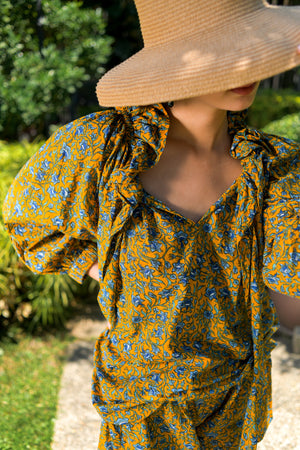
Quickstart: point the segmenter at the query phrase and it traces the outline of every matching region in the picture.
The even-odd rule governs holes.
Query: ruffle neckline
[[[142,203],[144,196],[144,190],[139,177],[140,173],[154,166],[159,160],[166,144],[170,121],[167,109],[162,103],[148,106],[136,107],[118,107],[110,110],[111,118],[111,131],[106,143],[111,152],[103,171],[104,177],[107,181],[101,189],[102,201],[109,203],[110,217],[106,217],[101,227],[101,232],[110,237],[109,242],[103,244],[101,257],[103,264],[99,265],[104,277],[107,256],[116,233],[120,232],[133,214],[138,205]],[[261,159],[262,155],[262,142],[260,133],[247,127],[245,120],[246,112],[228,112],[228,129],[233,139],[230,151],[232,157],[239,159],[244,167],[242,184],[240,188],[249,190],[247,198],[251,200],[253,211],[258,209],[258,204],[262,200],[265,183],[265,174],[262,169]],[[246,229],[248,225],[247,219],[243,224],[239,222],[240,229]],[[253,171],[257,174],[255,181],[249,174]],[[247,171],[247,165],[252,170]]]

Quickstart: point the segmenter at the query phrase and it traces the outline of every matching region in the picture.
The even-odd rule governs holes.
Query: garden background
[[[56,0],[0,0],[0,203],[2,204],[10,184],[19,170],[56,128],[81,116],[99,110],[95,93],[96,82],[104,72],[143,47],[133,0],[66,1]],[[55,415],[57,390],[66,347],[70,339],[63,331],[65,322],[77,309],[88,302],[96,302],[97,284],[89,279],[81,286],[66,276],[38,276],[33,274],[19,261],[5,231],[0,213],[0,390],[3,413],[0,419],[0,446],[1,450],[33,448],[43,449],[50,448],[53,419]],[[296,69],[262,82],[256,101],[249,113],[250,125],[300,141],[300,69]],[[272,0],[272,4],[299,5],[299,0]],[[28,426],[24,423],[24,415],[30,415]]]

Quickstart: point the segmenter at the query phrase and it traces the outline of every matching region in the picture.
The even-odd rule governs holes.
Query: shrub
[[[48,125],[59,118],[70,105],[72,96],[86,82],[90,80],[96,81],[104,71],[104,65],[111,51],[112,39],[105,35],[105,23],[101,8],[82,8],[82,3],[78,1],[46,0],[39,3],[43,7],[43,11],[39,11],[38,2],[34,0],[14,2],[10,0],[3,0],[1,4],[0,29],[0,99],[1,110],[0,119],[0,131],[5,139],[14,139],[24,133],[30,137],[47,133]]]
[[[300,112],[295,114],[291,114],[284,117],[268,124],[264,129],[267,133],[273,134],[285,137],[300,142]]]
[[[0,217],[0,326],[2,333],[13,324],[19,324],[31,330],[41,327],[57,327],[63,325],[67,316],[66,313],[72,304],[78,296],[91,297],[95,293],[96,283],[87,283],[82,287],[66,275],[35,275],[20,261],[10,242],[8,235],[3,224],[2,211]],[[14,177],[18,171],[35,151],[40,147],[40,143],[29,144],[24,142],[19,144],[6,144],[0,141],[0,204],[2,205],[8,189]]]
[[[264,89],[259,91],[254,103],[248,111],[248,121],[251,126],[262,129],[269,123],[278,120],[287,115],[299,112],[300,108],[300,92],[297,92],[287,89],[277,91],[268,89]]]

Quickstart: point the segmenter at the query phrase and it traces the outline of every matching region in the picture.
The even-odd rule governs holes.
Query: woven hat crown
[[[247,15],[253,15],[266,5],[265,0],[135,0],[136,7],[138,13],[145,47],[149,47],[158,45],[162,45],[173,40],[179,40],[182,38],[189,38],[200,33],[204,35],[217,28],[228,28],[230,23],[235,24],[241,19]]]

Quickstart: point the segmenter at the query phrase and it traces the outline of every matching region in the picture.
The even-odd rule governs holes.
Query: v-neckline
[[[236,187],[239,183],[244,174],[244,169],[242,172],[220,196],[208,209],[197,221],[187,217],[182,213],[178,211],[174,208],[168,205],[163,201],[146,191],[144,187],[142,187],[143,194],[148,204],[152,205],[179,217],[189,224],[194,227],[199,227],[214,211],[219,205],[223,203],[225,199]]]

